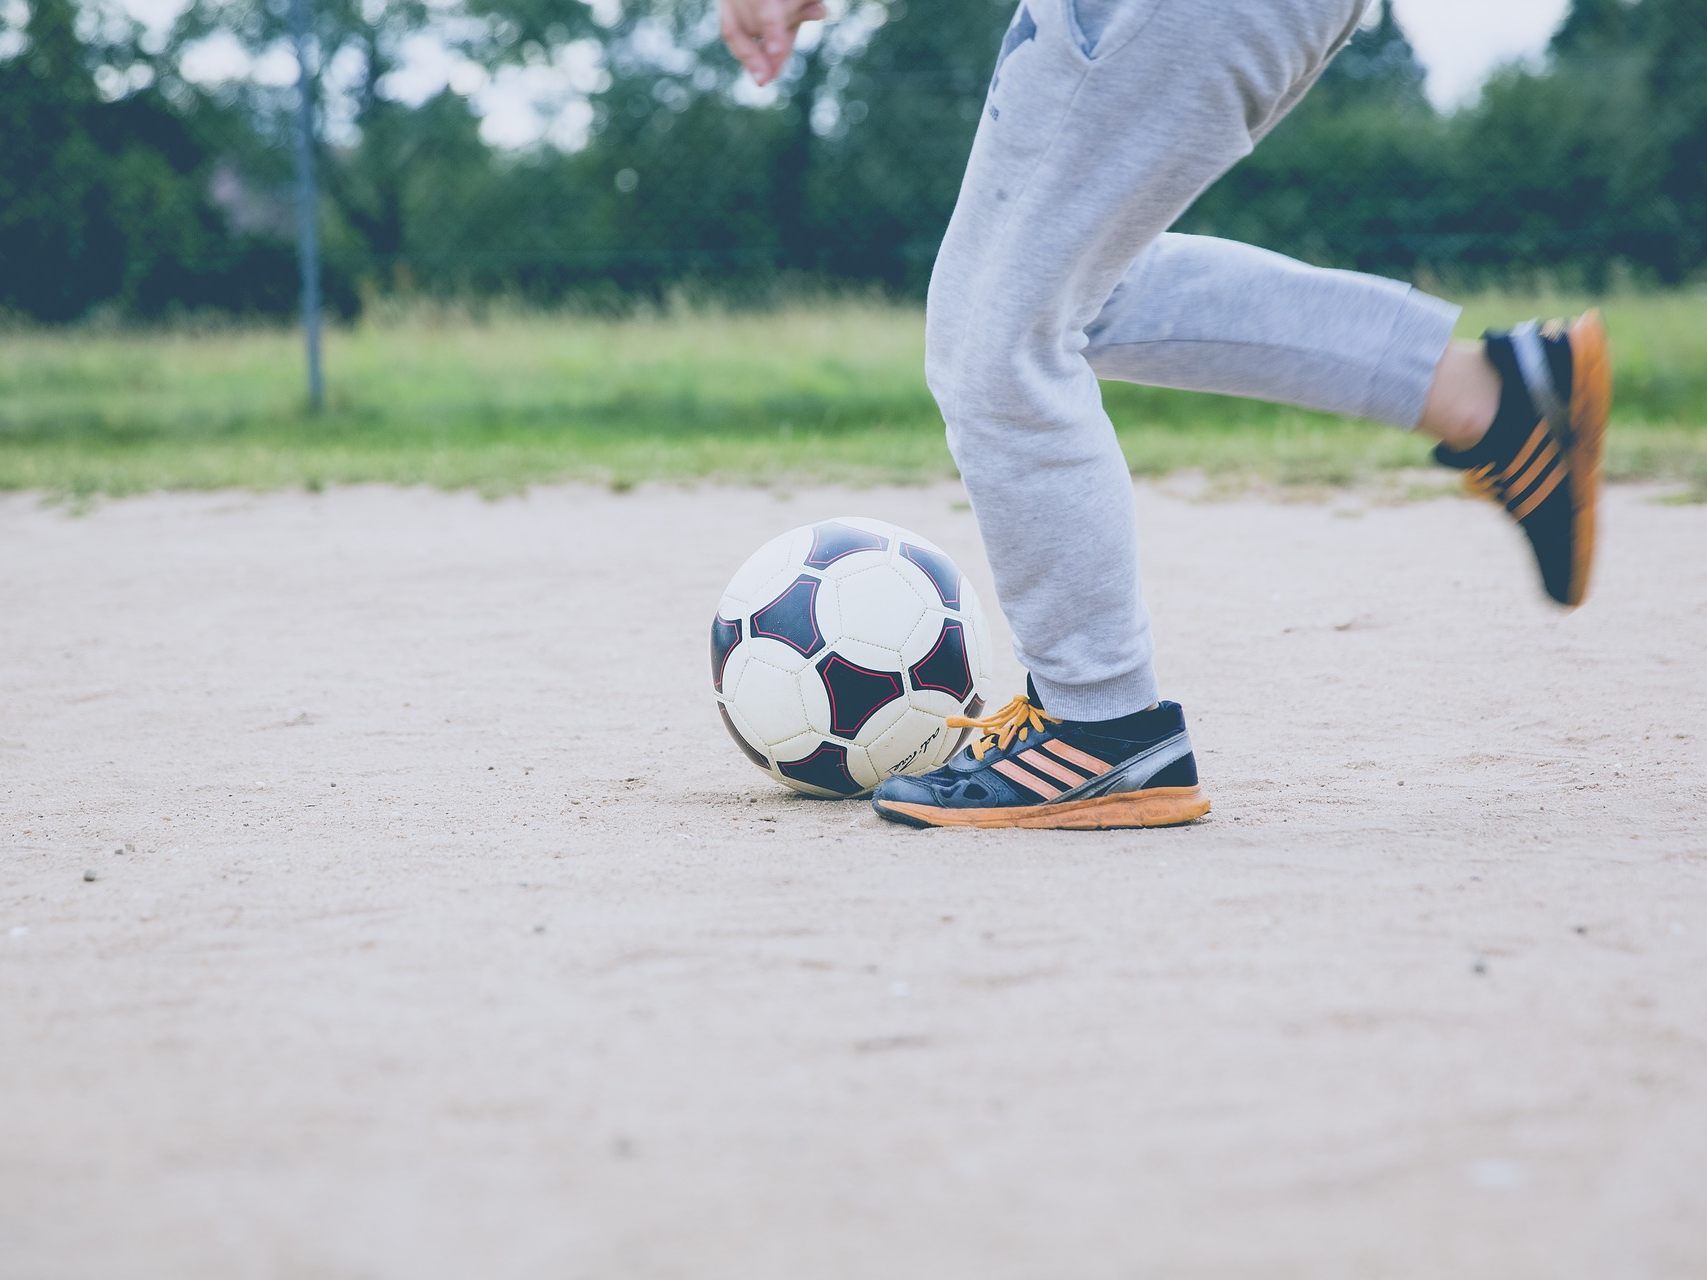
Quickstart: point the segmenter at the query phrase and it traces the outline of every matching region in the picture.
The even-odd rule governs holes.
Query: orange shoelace
[[[947,721],[949,728],[978,730],[981,736],[970,744],[975,758],[981,761],[991,748],[1004,750],[1017,738],[1026,742],[1032,732],[1042,732],[1046,723],[1060,723],[1059,719],[1048,715],[1030,703],[1026,696],[1019,695],[993,713],[982,717],[950,716]]]
[[[1490,465],[1484,465],[1466,473],[1462,480],[1464,490],[1472,497],[1497,503],[1503,502],[1502,496],[1497,492],[1492,482],[1494,468]]]

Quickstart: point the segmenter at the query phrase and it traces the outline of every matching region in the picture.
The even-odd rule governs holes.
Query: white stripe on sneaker
[[[1562,398],[1555,384],[1538,324],[1533,320],[1513,327],[1509,332],[1511,347],[1526,388],[1536,407],[1559,438],[1565,439],[1570,426],[1568,414],[1568,398]]]

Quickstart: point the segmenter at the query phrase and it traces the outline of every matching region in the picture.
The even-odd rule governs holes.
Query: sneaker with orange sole
[[[1612,362],[1604,323],[1598,311],[1589,311],[1573,323],[1523,324],[1503,333],[1489,332],[1484,339],[1488,358],[1502,377],[1501,409],[1482,441],[1466,451],[1437,446],[1434,457],[1443,465],[1465,472],[1465,484],[1472,492],[1500,503],[1528,538],[1547,596],[1569,609],[1580,605],[1586,596],[1594,561],[1605,436],[1612,402]]]
[[[979,736],[945,765],[924,775],[891,777],[874,792],[871,804],[882,818],[916,827],[1026,828],[1087,830],[1181,825],[1207,814],[1211,805],[1199,786],[1195,760],[1180,705],[1168,702],[1116,722],[1072,722],[1050,716],[1023,695],[987,717],[950,719],[950,726],[973,729]]]

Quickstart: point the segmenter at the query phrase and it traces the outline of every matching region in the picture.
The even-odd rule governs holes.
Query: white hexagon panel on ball
[[[713,688],[725,727],[745,755],[785,785],[809,795],[846,797],[865,794],[887,775],[927,771],[948,759],[964,734],[946,724],[950,716],[976,714],[989,681],[988,630],[978,597],[951,558],[933,543],[897,526],[865,517],[838,517],[788,531],[766,543],[737,571],[713,618],[711,648]]]

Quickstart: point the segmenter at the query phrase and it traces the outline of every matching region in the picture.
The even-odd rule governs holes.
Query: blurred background
[[[833,22],[811,26],[780,85],[758,91],[719,46],[712,5],[611,0],[0,0],[0,486],[81,493],[178,486],[401,480],[502,489],[560,477],[906,478],[950,472],[921,374],[921,302],[1011,6],[1004,0],[847,0]],[[1498,5],[1388,0],[1291,119],[1189,212],[1179,229],[1234,237],[1321,263],[1403,277],[1469,302],[1466,329],[1606,297],[1625,362],[1615,473],[1707,485],[1707,299],[1707,0],[1505,0]],[[1233,465],[1291,482],[1329,482],[1418,461],[1404,438],[1263,406],[1118,387],[1110,403],[1136,469]],[[313,231],[306,305],[326,319],[324,405],[310,393],[302,341],[303,230]]]

